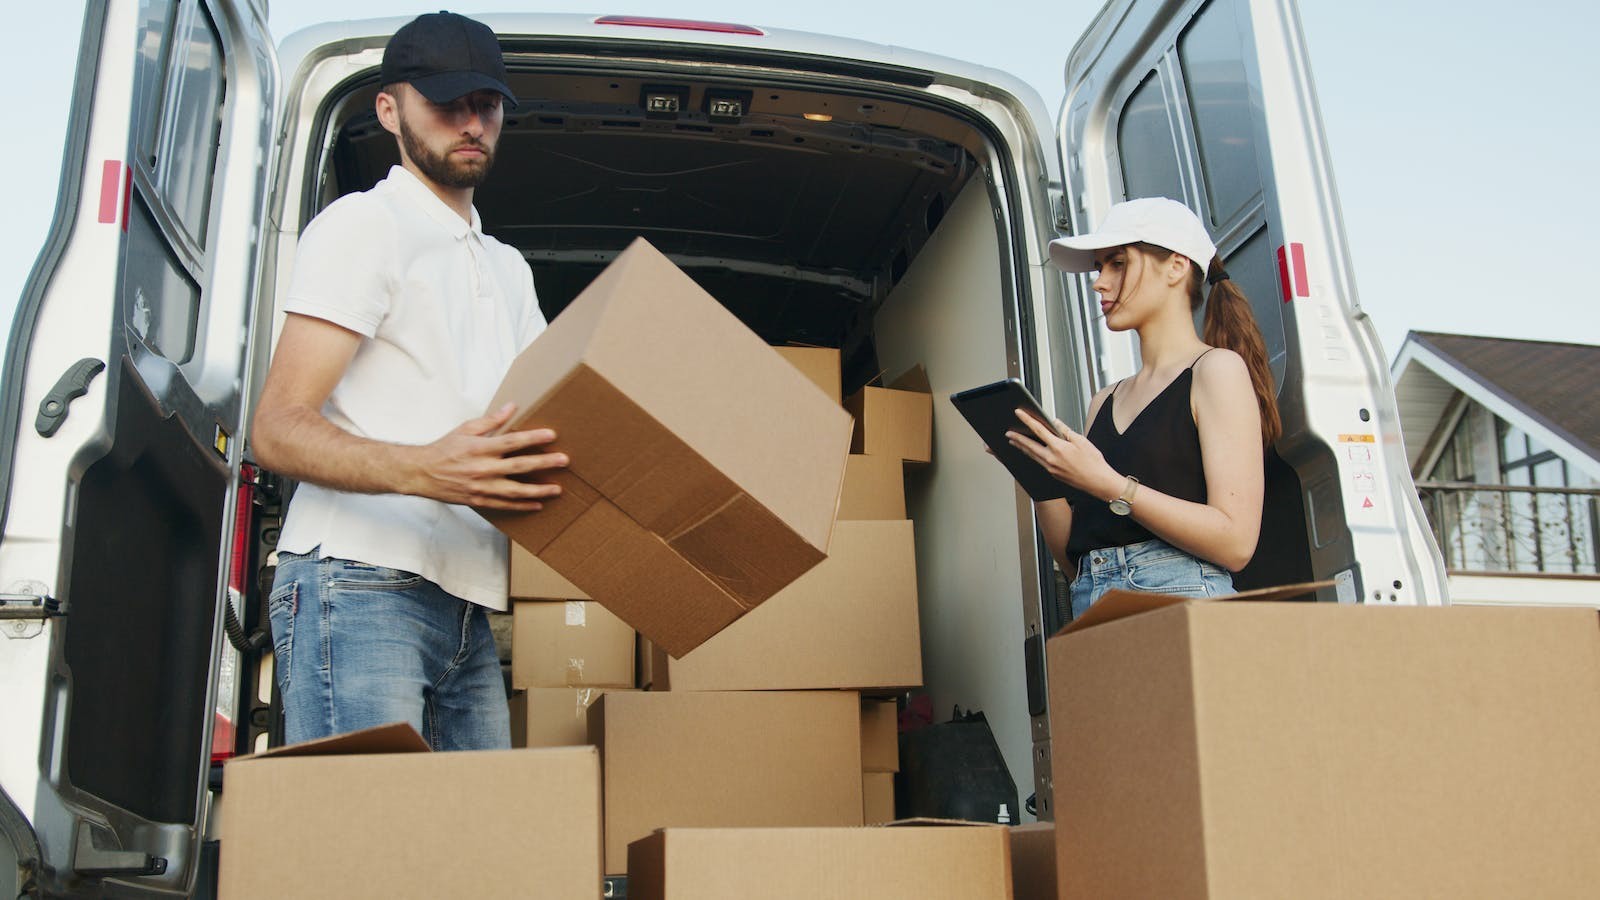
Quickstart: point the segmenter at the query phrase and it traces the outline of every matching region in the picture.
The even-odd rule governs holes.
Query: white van
[[[1262,543],[1240,586],[1332,578],[1325,602],[1443,603],[1443,570],[1409,478],[1386,362],[1357,298],[1296,13],[1290,0],[1111,0],[1070,54],[1065,108],[1055,126],[1034,91],[1002,71],[851,40],[712,23],[541,15],[484,16],[500,36],[519,104],[506,121],[499,167],[477,196],[486,229],[523,252],[551,318],[634,236],[646,236],[766,339],[842,347],[847,391],[877,373],[925,364],[937,396],[1014,375],[1077,427],[1093,390],[1136,369],[1136,347],[1100,325],[1086,280],[1045,267],[1047,241],[1095,223],[1113,201],[1147,194],[1181,197],[1201,214],[1262,320],[1287,432],[1272,455]],[[276,312],[302,227],[336,196],[372,185],[397,157],[372,111],[382,47],[403,19],[321,25],[271,47],[262,0],[100,0],[89,5],[56,222],[17,311],[4,372],[0,473],[0,895],[178,895],[207,890],[203,842],[211,809],[212,753],[248,752],[273,736],[269,643],[261,632],[259,581],[282,498],[251,466],[247,426],[281,315]],[[907,498],[917,531],[927,683],[936,709],[983,709],[1013,774],[1047,819],[1051,762],[1042,642],[1066,618],[1063,588],[1035,529],[1031,506],[942,398],[935,407],[935,463],[909,473]]]

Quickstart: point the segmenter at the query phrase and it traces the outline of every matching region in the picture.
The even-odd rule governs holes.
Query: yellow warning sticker
[[[1337,439],[1341,443],[1376,443],[1376,436],[1373,434],[1340,434]]]
[[[219,427],[215,430],[214,447],[217,452],[224,457],[227,457],[229,442],[229,435]]]

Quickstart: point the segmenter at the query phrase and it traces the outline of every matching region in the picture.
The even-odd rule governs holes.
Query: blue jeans
[[[1079,560],[1077,574],[1069,587],[1070,603],[1073,619],[1080,617],[1105,593],[1114,589],[1164,593],[1190,597],[1203,597],[1225,595],[1234,591],[1231,573],[1219,566],[1199,559],[1160,540],[1153,539],[1129,545],[1088,551]]]
[[[419,575],[335,558],[318,558],[319,549],[304,555],[281,552],[268,608],[274,640],[275,670],[285,715],[285,740],[298,742],[398,721],[411,723],[435,750],[493,749],[510,747],[509,715],[499,659],[484,609],[453,596]]]

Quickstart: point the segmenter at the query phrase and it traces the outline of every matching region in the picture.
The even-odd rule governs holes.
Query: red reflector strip
[[[1277,255],[1281,294],[1284,303],[1288,303],[1296,297],[1309,297],[1309,279],[1303,243],[1292,243],[1278,248]]]
[[[732,23],[633,16],[609,15],[596,18],[594,24],[659,28],[701,31],[717,33],[764,36],[765,32],[755,27]]]
[[[254,487],[252,482],[255,476],[252,466],[242,466],[241,476],[243,480],[238,489],[230,565],[229,585],[242,596],[247,595],[244,583],[251,529]]]
[[[118,219],[120,192],[124,183],[121,161],[107,160],[103,163],[102,184],[100,197],[98,221],[103,224],[116,223]]]

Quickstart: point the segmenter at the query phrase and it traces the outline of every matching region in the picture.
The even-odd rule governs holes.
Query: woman
[[[1109,329],[1137,331],[1142,365],[1134,375],[1097,393],[1090,406],[1088,434],[1076,434],[1057,420],[1058,433],[1019,411],[1020,426],[1007,437],[1071,489],[1067,499],[1036,503],[1039,524],[1052,553],[1072,582],[1070,592],[1074,619],[1112,587],[1204,597],[1232,592],[1232,574],[1247,565],[1257,545],[1263,504],[1264,450],[1281,432],[1264,344],[1247,301],[1223,268],[1204,226],[1188,208],[1168,198],[1147,198],[1114,205],[1097,232],[1051,242],[1051,262],[1068,272],[1099,271],[1093,285]],[[1207,284],[1204,338],[1196,334],[1192,318]]]

